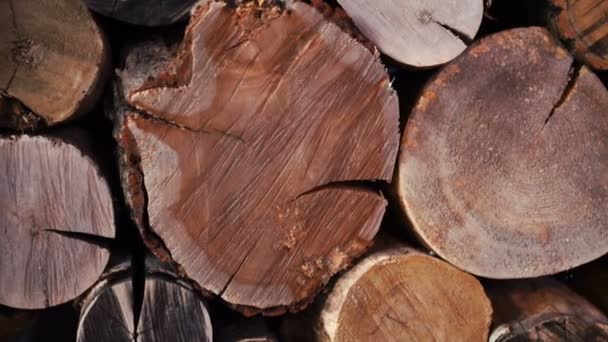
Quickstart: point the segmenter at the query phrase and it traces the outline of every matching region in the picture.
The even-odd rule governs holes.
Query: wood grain
[[[128,101],[140,114],[129,114],[119,123],[118,140],[128,160],[140,162],[123,167],[123,185],[132,204],[135,214],[147,211],[151,230],[161,238],[176,263],[203,288],[242,308],[272,310],[276,313],[307,303],[325,281],[368,247],[379,226],[386,202],[378,193],[363,189],[336,185],[352,181],[390,180],[398,145],[398,104],[387,75],[377,58],[308,5],[298,2],[287,12],[272,8],[244,7],[234,10],[221,3],[211,3],[196,10],[187,29],[185,41],[176,59],[160,75],[128,95]],[[136,177],[142,181],[147,196],[138,196],[143,190]],[[123,78],[133,73],[125,70]]]
[[[603,70],[608,70],[608,0],[551,0],[548,2],[552,5],[551,12],[555,12],[550,19],[550,23],[554,30],[572,50],[578,58],[593,68]]]
[[[9,125],[3,128],[24,129],[34,129],[47,125],[53,125],[74,118],[91,110],[101,93],[109,66],[109,59],[106,44],[103,36],[86,7],[78,0],[53,1],[49,0],[2,0],[0,4],[0,111],[0,123]],[[1,103],[15,99],[24,105],[26,109],[15,111],[13,107]]]
[[[450,61],[460,54],[475,36],[480,26],[483,15],[484,6],[482,0],[447,1],[436,0],[403,1],[385,0],[337,0],[353,20],[360,31],[384,53],[401,63],[417,67],[428,67],[440,65]]]
[[[166,269],[159,263],[148,259],[143,272],[143,288],[138,288],[133,273],[133,265],[127,261],[109,270],[90,292],[83,302],[77,336],[77,342],[112,341],[120,342],[125,341],[155,342],[174,341],[211,341],[213,333],[210,318],[203,300],[190,285],[179,280],[174,273]]]
[[[480,40],[464,54],[446,67],[427,85],[409,119],[402,142],[397,189],[400,201],[421,240],[439,255],[458,267],[474,274],[492,278],[522,278],[556,273],[596,259],[608,251],[608,210],[608,93],[600,81],[588,68],[577,66],[567,52],[554,42],[547,30],[539,28],[526,28],[501,32]]]
[[[92,10],[102,15],[136,25],[151,26],[161,26],[171,24],[185,18],[191,8],[198,0],[163,0],[159,1],[137,0],[85,0],[86,5]]]
[[[5,136],[0,139],[0,158],[3,162],[0,173],[0,249],[2,253],[0,260],[0,303],[11,307],[31,309],[57,305],[76,298],[95,282],[102,272],[109,258],[109,250],[81,239],[75,238],[73,234],[113,238],[115,233],[113,206],[112,198],[107,184],[94,161],[85,153],[88,149],[84,136],[75,131],[69,131],[60,136]]]
[[[493,282],[486,287],[494,308],[494,329],[489,341],[494,342],[519,341],[608,341],[608,319],[591,304],[559,282],[548,278],[498,282]]]
[[[399,245],[394,245],[375,252],[363,258],[354,267],[339,278],[326,297],[319,304],[320,308],[303,321],[305,325],[283,329],[285,341],[486,341],[489,331],[492,309],[481,285],[475,278],[438,259]],[[312,332],[312,336],[305,336]]]

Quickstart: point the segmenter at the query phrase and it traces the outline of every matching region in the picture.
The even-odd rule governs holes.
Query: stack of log
[[[551,0],[546,3],[503,0],[424,1],[358,0],[173,0],[169,1],[113,0],[0,0],[0,157],[0,340],[155,341],[529,341],[608,341],[607,266],[601,257],[608,252],[608,95],[605,82],[608,63],[608,0]],[[525,26],[515,13],[533,6]],[[50,326],[62,326],[62,338]]]

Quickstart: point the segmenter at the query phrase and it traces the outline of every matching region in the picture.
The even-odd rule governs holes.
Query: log
[[[288,321],[281,329],[285,341],[432,341],[487,341],[491,320],[492,308],[479,281],[475,278],[438,259],[401,245],[393,245],[368,255],[338,279],[330,291],[304,319]]]
[[[101,274],[109,258],[108,240],[114,237],[115,231],[112,196],[107,184],[98,167],[90,157],[90,148],[83,132],[73,130],[54,135],[34,136],[0,136],[0,158],[3,162],[0,174],[0,249],[2,253],[0,260],[0,304],[16,308],[31,309],[50,307],[69,301],[77,297],[93,284]],[[100,239],[105,245],[98,244]]]
[[[353,20],[358,29],[384,53],[398,62],[415,67],[433,67],[449,62],[460,54],[474,38],[480,26],[484,10],[483,0],[443,1],[439,0],[407,1],[377,0],[373,1],[363,0],[338,0],[338,2]]]
[[[52,125],[70,120],[91,110],[101,94],[109,66],[109,56],[104,36],[86,8],[79,0],[68,0],[59,2],[31,0],[5,0],[0,5],[0,123],[0,127],[21,130],[29,130]],[[6,104],[1,103],[18,101],[22,105]]]
[[[287,11],[277,7],[260,7],[249,1],[234,10],[221,2],[208,2],[195,9],[177,58],[154,62],[138,54],[121,74],[127,107],[117,112],[117,138],[120,148],[123,189],[144,238],[159,257],[170,255],[184,273],[204,289],[220,296],[249,315],[259,311],[270,314],[299,309],[309,302],[322,284],[368,248],[379,226],[387,202],[375,188],[375,180],[391,180],[398,144],[398,101],[384,68],[374,55],[307,4],[299,2]],[[160,74],[145,76],[146,72],[161,69]]]
[[[180,280],[174,271],[155,260],[148,258],[143,269],[138,271],[130,261],[126,260],[112,267],[90,291],[82,302],[81,313],[78,325],[77,342],[128,341],[155,342],[168,341],[211,341],[213,332],[209,315],[204,301],[192,286]],[[138,272],[142,272],[143,278],[139,281]]]
[[[597,77],[586,67],[573,62],[572,57],[554,41],[546,29],[532,27],[505,31],[483,38],[435,76],[425,88],[409,118],[402,142],[396,185],[398,200],[421,240],[441,257],[465,271],[489,278],[520,278],[553,274],[586,263],[608,252],[608,189],[606,160],[608,153],[608,93]]]
[[[547,278],[535,279],[498,282],[494,282],[486,288],[494,309],[494,328],[489,340],[491,342],[522,341],[608,341],[608,319],[592,305],[560,282]]]
[[[551,5],[549,19],[550,26],[579,59],[593,68],[601,70],[608,70],[608,21],[605,20],[608,15],[608,0],[548,0]]]
[[[159,26],[168,25],[179,21],[185,18],[192,7],[198,0],[166,0],[160,1],[138,0],[85,0],[86,5],[92,10],[104,16],[132,24],[146,26]]]

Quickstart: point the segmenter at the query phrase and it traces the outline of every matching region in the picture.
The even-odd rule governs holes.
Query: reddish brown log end
[[[608,252],[608,163],[608,93],[598,78],[586,68],[574,64],[567,52],[556,44],[544,28],[527,28],[502,32],[482,39],[439,73],[424,90],[410,118],[403,138],[397,184],[400,201],[422,240],[438,254],[458,267],[478,275],[494,278],[531,277],[559,272],[592,260]]]
[[[134,142],[131,146],[121,146],[138,159],[148,200],[146,208],[137,207],[133,209],[148,211],[150,230],[161,238],[176,263],[203,288],[251,313],[261,310],[275,314],[290,309],[295,310],[311,300],[321,284],[368,248],[378,229],[386,202],[377,192],[347,186],[349,181],[390,180],[398,145],[398,103],[384,68],[371,53],[308,5],[298,2],[288,11],[229,8],[222,3],[212,2],[197,9],[186,32],[184,45],[172,65],[139,90],[132,91],[127,101],[143,114],[128,115],[121,124],[119,140]],[[126,184],[126,193],[143,190]]]

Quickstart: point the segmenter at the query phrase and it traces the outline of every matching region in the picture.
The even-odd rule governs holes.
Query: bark
[[[607,166],[608,144],[608,93],[600,81],[589,69],[574,62],[569,54],[554,41],[545,29],[532,27],[500,32],[482,39],[436,75],[425,88],[408,121],[403,139],[396,186],[400,203],[422,241],[437,254],[463,270],[488,278],[520,278],[553,274],[586,263],[608,252],[608,210]]]
[[[109,67],[109,58],[105,38],[85,6],[78,0],[68,0],[59,2],[32,0],[5,0],[0,5],[0,127],[18,130],[32,130],[70,120],[91,110],[101,94]]]
[[[123,188],[144,237],[159,256],[172,258],[184,273],[206,290],[215,294],[249,314],[262,310],[269,315],[297,309],[310,301],[321,285],[367,248],[378,229],[386,202],[374,187],[375,180],[390,181],[398,145],[398,103],[385,71],[376,57],[307,4],[297,2],[288,11],[278,7],[260,7],[250,2],[233,9],[220,2],[203,3],[194,13],[176,58],[165,60],[170,53],[149,54],[134,52],[122,74],[122,89],[127,106],[117,112],[117,137],[121,150]],[[145,74],[158,69],[160,74]]]
[[[375,252],[363,258],[350,270],[340,277],[325,298],[321,299],[314,310],[310,310],[303,316],[292,316],[281,329],[286,341],[356,341],[367,340],[390,341],[487,341],[491,319],[492,309],[481,285],[475,278],[438,259],[402,246],[394,245]]]
[[[172,24],[185,18],[191,8],[198,0],[164,0],[160,1],[138,0],[85,0],[86,5],[92,10],[102,15],[135,25],[152,26],[160,26]]]
[[[146,261],[143,271],[143,279],[138,277],[139,272],[130,261],[124,261],[111,268],[91,290],[83,301],[77,335],[77,342],[110,341],[139,341],[143,342],[180,341],[211,341],[213,332],[209,315],[204,301],[191,285],[180,280],[170,268],[151,258]]]
[[[339,3],[353,20],[360,31],[384,53],[401,63],[416,67],[431,67],[446,63],[458,56],[474,38],[480,26],[483,15],[484,5],[482,0],[473,0],[445,2],[440,0],[406,1],[378,0],[374,1],[362,0],[338,0]]]
[[[76,298],[95,282],[102,272],[109,258],[109,245],[115,234],[113,202],[107,183],[93,159],[89,158],[90,148],[85,135],[78,131],[73,130],[50,136],[0,136],[0,158],[3,162],[0,178],[0,229],[2,236],[0,247],[2,254],[0,261],[0,304],[25,309],[45,308],[63,303]]]
[[[552,279],[545,278],[526,280],[493,282],[486,287],[494,308],[494,329],[489,342],[523,341],[608,341],[608,319],[587,301],[562,284]]]
[[[569,46],[572,51],[579,59],[593,68],[601,70],[608,70],[608,22],[605,20],[608,15],[608,1],[604,0],[549,0],[550,5],[549,14],[550,25],[560,38]]]

